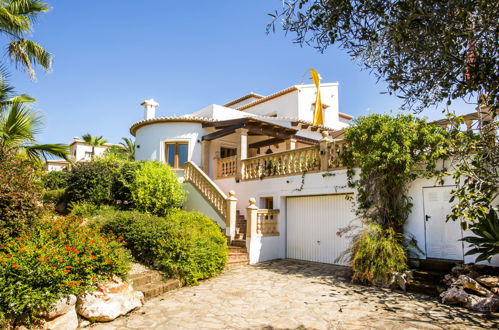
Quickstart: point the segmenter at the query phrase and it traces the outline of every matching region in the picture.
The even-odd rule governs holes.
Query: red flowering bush
[[[126,277],[130,267],[131,256],[127,250],[122,247],[127,243],[111,235],[102,235],[97,228],[93,228],[83,225],[82,221],[68,218],[58,217],[53,219],[43,220],[17,237],[4,241],[0,247],[0,319],[10,319],[16,322],[30,322],[38,314],[49,308],[58,298],[71,294],[78,294],[88,290],[95,290],[95,284],[103,279],[112,275]]]
[[[0,158],[0,241],[20,231],[34,223],[44,211],[41,199],[42,189],[40,168],[28,160],[10,155]]]

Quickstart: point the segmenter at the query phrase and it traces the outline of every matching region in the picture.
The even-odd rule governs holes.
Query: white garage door
[[[287,197],[287,257],[294,259],[304,260],[327,263],[347,264],[347,260],[335,261],[349,246],[349,240],[344,234],[341,238],[337,234],[341,228],[354,224],[358,225],[358,221],[353,221],[356,217],[352,209],[352,205],[351,201],[345,199],[347,195],[321,195],[323,196]],[[349,232],[346,236],[351,236]]]

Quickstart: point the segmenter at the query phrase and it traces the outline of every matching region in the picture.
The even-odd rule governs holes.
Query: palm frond
[[[42,158],[46,160],[49,158],[56,157],[62,158],[69,161],[69,146],[62,144],[42,144],[40,145],[34,145],[24,146],[24,149],[29,158],[33,160],[41,159]]]
[[[41,46],[35,42],[25,39],[20,39],[18,40],[11,41],[8,47],[8,52],[12,61],[16,64],[16,66],[26,70],[29,74],[32,79],[36,79],[36,74],[34,68],[35,65],[38,64],[43,67],[46,71],[50,71],[52,62],[52,55]]]
[[[31,110],[31,109],[22,103],[12,103],[4,113],[0,114],[0,145],[4,148],[10,149],[20,148],[23,144],[31,143],[35,141],[34,135],[38,133],[41,129],[42,121],[39,113]]]

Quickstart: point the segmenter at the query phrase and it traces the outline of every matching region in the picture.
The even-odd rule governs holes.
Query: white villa
[[[70,159],[74,162],[89,161],[92,156],[92,146],[91,146],[78,137],[74,137],[73,142],[69,145],[70,153]],[[71,163],[62,159],[56,160],[47,160],[45,164],[45,169],[48,171],[61,171],[65,168]],[[95,156],[99,156],[103,154],[108,148],[114,145],[114,144],[107,143],[102,146],[95,147]]]
[[[313,126],[312,121],[316,95],[316,85],[295,85],[267,96],[251,93],[221,105],[210,105],[194,113],[173,117],[156,117],[157,103],[153,100],[144,100],[144,119],[133,124],[129,130],[136,138],[136,160],[155,160],[167,163],[177,171],[189,193],[184,209],[199,211],[214,219],[225,230],[233,245],[247,246],[250,264],[282,257],[328,263],[345,264],[346,260],[338,259],[349,245],[348,235],[337,235],[341,228],[352,225],[361,225],[354,215],[352,201],[345,198],[354,195],[355,191],[347,186],[346,171],[338,156],[343,151],[342,129],[348,126],[352,117],[339,111],[338,83],[321,84],[321,91],[325,125]],[[405,228],[407,234],[415,238],[421,252],[416,257],[422,259],[430,258],[474,262],[474,256],[463,256],[469,247],[459,240],[464,235],[458,222],[446,222],[445,218],[450,209],[449,195],[454,183],[452,178],[446,178],[443,185],[436,185],[435,180],[417,179],[410,187],[413,209]],[[468,121],[474,120],[474,116],[467,116]],[[499,264],[499,259],[494,259],[493,264]]]

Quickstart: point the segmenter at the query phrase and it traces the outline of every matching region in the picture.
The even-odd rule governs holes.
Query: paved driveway
[[[228,271],[216,278],[202,282],[199,286],[181,288],[149,301],[139,310],[107,324],[93,325],[97,329],[279,329],[458,329],[499,328],[499,319],[440,304],[434,299],[421,295],[399,293],[351,284],[347,280],[349,270],[345,267],[288,260],[278,260]]]

